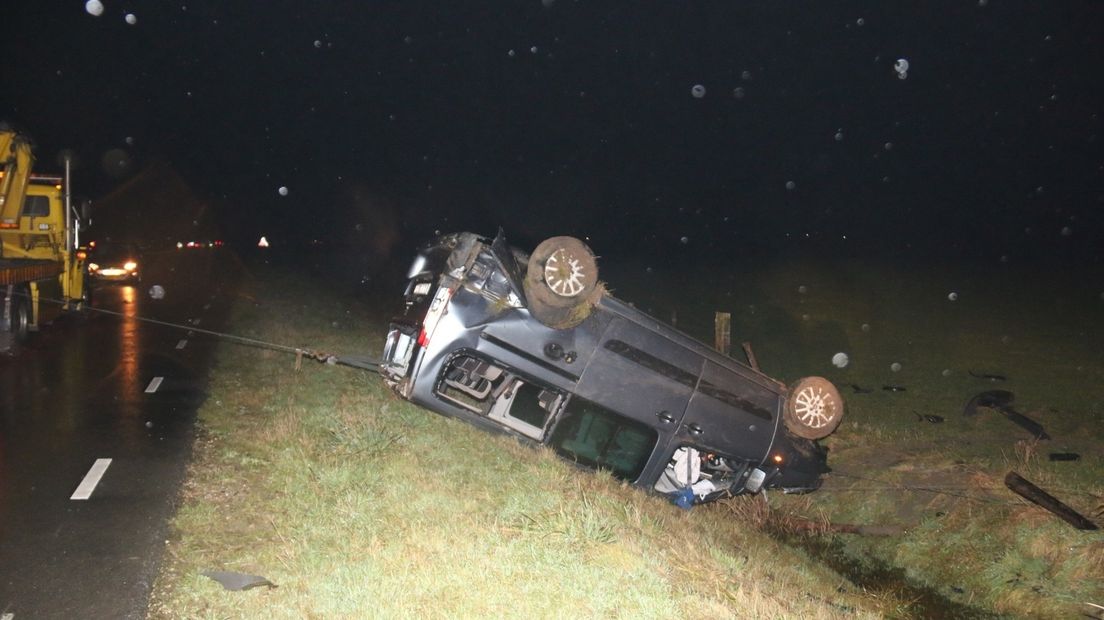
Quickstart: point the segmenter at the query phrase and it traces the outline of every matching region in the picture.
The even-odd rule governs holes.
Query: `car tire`
[[[597,260],[589,247],[577,238],[561,236],[547,239],[537,246],[529,258],[524,284],[528,308],[533,317],[543,324],[556,329],[568,329],[576,326],[584,321],[605,290],[598,280]]]
[[[844,412],[844,403],[837,388],[829,381],[821,377],[806,377],[799,380],[789,388],[784,409],[783,421],[790,432],[799,437],[813,440],[824,438],[831,434],[841,423]]]

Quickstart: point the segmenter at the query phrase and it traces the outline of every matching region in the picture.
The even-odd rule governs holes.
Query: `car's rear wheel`
[[[557,329],[565,329],[573,327],[585,320],[604,290],[598,280],[598,270],[594,254],[581,240],[571,237],[561,236],[547,239],[537,246],[529,258],[525,280],[525,292],[530,312],[541,323]]]
[[[800,437],[808,439],[819,439],[830,435],[841,423],[844,411],[844,403],[836,387],[829,381],[821,377],[806,377],[799,380],[789,389],[784,409],[783,420],[790,432]]]

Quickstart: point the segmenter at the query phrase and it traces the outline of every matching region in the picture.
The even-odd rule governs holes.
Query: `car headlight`
[[[88,264],[88,270],[93,272],[99,270],[99,265],[96,263],[92,262]]]
[[[134,261],[128,261],[124,263],[124,269],[128,271],[132,271],[136,270],[137,266],[138,266],[136,262]]]

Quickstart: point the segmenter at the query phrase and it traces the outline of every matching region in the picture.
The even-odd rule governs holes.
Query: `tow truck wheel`
[[[27,341],[29,334],[30,317],[29,310],[29,300],[22,295],[26,294],[25,290],[20,290],[11,298],[11,318],[9,326],[9,330],[16,344],[21,344]]]
[[[566,329],[576,326],[586,319],[603,290],[598,280],[597,264],[593,252],[580,239],[564,236],[548,238],[536,247],[529,259],[524,284],[529,310],[536,319],[547,326],[559,329]]]
[[[844,411],[844,403],[836,387],[829,381],[821,377],[806,377],[797,381],[789,390],[784,410],[783,420],[790,432],[800,437],[814,440],[829,436],[841,423]]]

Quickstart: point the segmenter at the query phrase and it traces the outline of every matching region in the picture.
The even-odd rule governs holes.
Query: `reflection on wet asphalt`
[[[96,287],[94,306],[123,316],[92,312],[86,317],[69,316],[42,330],[16,355],[0,360],[0,611],[18,618],[144,618],[149,589],[163,549],[166,528],[191,449],[195,411],[204,399],[204,379],[216,341],[212,338],[138,320],[142,317],[183,324],[200,318],[206,328],[217,329],[229,305],[234,270],[224,263],[238,264],[226,251],[206,253],[168,253],[154,258],[143,283],[133,286],[109,285]],[[98,459],[112,459],[86,501],[69,499]],[[166,289],[165,299],[151,299],[146,290],[156,282]],[[162,377],[155,390],[146,392],[155,377]]]

